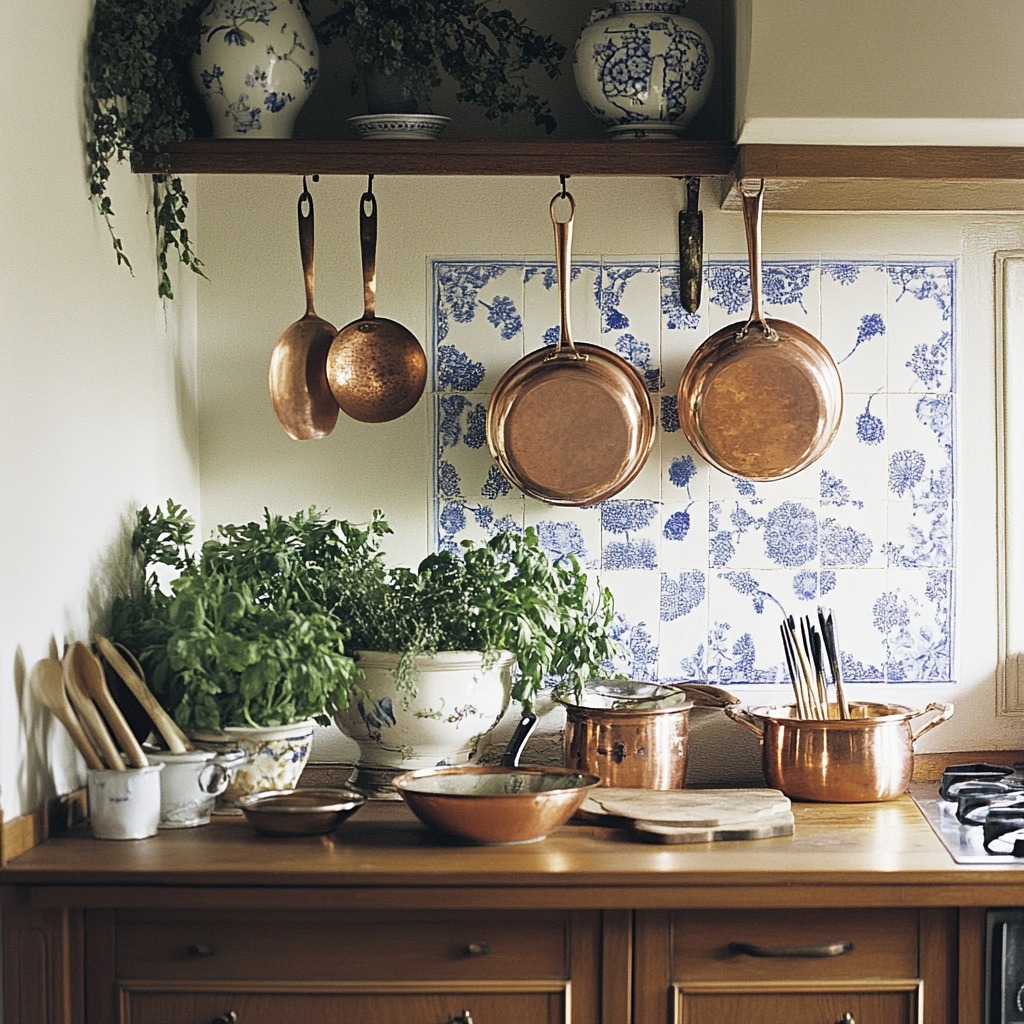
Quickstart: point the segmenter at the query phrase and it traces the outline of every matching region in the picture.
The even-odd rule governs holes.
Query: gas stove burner
[[[1018,798],[1010,802],[989,804],[982,824],[983,846],[990,853],[1009,854],[1015,857],[1024,857],[1024,800]]]
[[[920,784],[912,785],[911,792],[914,800],[953,859],[959,863],[982,864],[1011,864],[1024,868],[1024,762],[1013,766],[985,763],[950,765],[943,773],[940,784],[929,791]]]
[[[955,799],[956,790],[966,783],[1005,783],[1008,778],[1014,775],[1014,768],[1008,766],[982,763],[949,766],[943,771],[940,783],[939,792],[942,799]],[[1024,787],[1024,781],[1017,781],[1016,789]]]
[[[1014,806],[1024,801],[1024,789],[996,783],[978,783],[966,782],[950,788],[951,798],[956,802],[956,818],[961,824],[972,825],[983,824],[987,817],[989,810],[996,806]]]

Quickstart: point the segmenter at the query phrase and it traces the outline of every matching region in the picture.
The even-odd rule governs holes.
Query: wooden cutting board
[[[610,788],[597,789],[584,803],[577,815],[580,819],[608,827],[628,829],[634,838],[663,843],[699,843],[756,839],[793,834],[794,822],[790,800],[781,791],[770,789],[720,789],[674,790],[624,789]]]

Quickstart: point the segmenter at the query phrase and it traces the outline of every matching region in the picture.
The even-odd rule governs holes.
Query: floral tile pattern
[[[847,681],[874,685],[951,682],[955,676],[956,548],[955,260],[848,261],[826,258],[764,262],[764,313],[796,323],[824,341],[838,363],[844,386],[844,414],[836,441],[818,462],[784,481],[756,482],[732,478],[703,462],[680,431],[676,391],[686,361],[709,335],[749,313],[750,287],[746,261],[706,259],[701,308],[691,315],[680,304],[675,257],[619,260],[586,260],[573,265],[571,291],[573,335],[616,351],[639,370],[655,402],[659,423],[652,456],[637,479],[617,496],[591,508],[560,508],[523,496],[501,475],[486,446],[486,412],[491,388],[509,365],[529,351],[558,342],[559,315],[554,264],[548,260],[434,260],[431,398],[436,449],[433,519],[437,548],[453,548],[465,537],[484,538],[498,529],[535,525],[551,556],[576,555],[616,596],[616,633],[629,652],[615,669],[642,680],[694,680],[730,686],[790,685],[778,629],[783,616],[814,614],[820,604],[834,611]]]

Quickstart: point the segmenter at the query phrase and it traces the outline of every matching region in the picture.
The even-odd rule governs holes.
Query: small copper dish
[[[299,788],[291,790],[265,791],[247,795],[239,799],[238,804],[249,822],[257,831],[267,835],[280,836],[315,835],[331,833],[365,803],[366,797],[353,791],[339,788]]]

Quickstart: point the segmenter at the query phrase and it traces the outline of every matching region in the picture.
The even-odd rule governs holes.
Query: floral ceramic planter
[[[196,731],[189,734],[198,749],[225,755],[241,749],[247,756],[247,762],[234,769],[231,779],[217,801],[217,810],[234,809],[238,814],[237,801],[243,796],[257,792],[295,788],[310,755],[314,725],[312,721],[282,726],[258,728],[229,727],[219,731]]]
[[[399,799],[390,782],[398,773],[419,768],[472,763],[479,759],[483,740],[500,721],[510,701],[512,655],[505,653],[489,665],[478,652],[444,652],[415,658],[411,691],[400,687],[395,675],[402,655],[360,651],[357,661],[364,674],[364,695],[333,715],[339,729],[359,746],[359,758],[349,784],[375,799]]]

